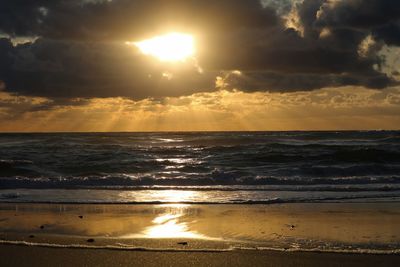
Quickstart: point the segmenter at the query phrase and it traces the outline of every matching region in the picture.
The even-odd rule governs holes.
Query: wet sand
[[[0,266],[32,265],[41,266],[76,266],[83,265],[96,266],[141,265],[154,266],[208,266],[212,265],[223,266],[229,265],[252,266],[351,266],[400,266],[400,203],[326,203],[259,205],[185,205],[179,204],[157,205],[112,205],[32,204],[0,204]]]
[[[80,249],[60,249],[22,246],[0,245],[0,265],[5,267],[12,266],[158,266],[242,266],[301,267],[305,266],[314,267],[318,267],[322,266],[327,267],[370,267],[383,266],[388,267],[400,266],[400,256],[394,255],[373,255],[325,253],[291,252],[255,251],[239,251],[215,253],[205,252],[151,252],[129,251],[96,250]]]

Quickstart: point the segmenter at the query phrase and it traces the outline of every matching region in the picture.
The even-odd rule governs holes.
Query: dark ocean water
[[[400,131],[370,131],[366,132],[227,132],[205,133],[66,133],[44,134],[0,134],[0,189],[0,199],[5,200],[23,198],[25,192],[26,201],[41,199],[46,193],[34,193],[40,195],[29,198],[28,189],[48,189],[46,196],[68,189],[67,200],[74,201],[77,197],[75,193],[84,189],[91,189],[86,200],[91,201],[102,202],[102,196],[92,199],[97,190],[112,189],[117,190],[119,195],[113,197],[112,201],[120,201],[120,192],[137,192],[125,202],[145,201],[162,201],[155,195],[144,193],[148,198],[134,198],[145,191],[180,190],[215,193],[221,191],[222,200],[215,196],[211,198],[223,201],[223,194],[230,194],[229,200],[246,201],[275,201],[288,199],[287,194],[301,195],[301,200],[330,199],[349,199],[366,197],[391,198],[400,198]],[[202,202],[210,199],[211,194],[201,198],[192,197],[189,201]],[[45,201],[55,201],[55,195]],[[80,200],[85,202],[85,197],[80,196]]]

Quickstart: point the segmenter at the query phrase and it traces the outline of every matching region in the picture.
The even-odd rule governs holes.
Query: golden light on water
[[[205,200],[203,193],[198,191],[192,190],[143,190],[141,191],[124,191],[118,194],[120,199],[129,202],[150,202],[157,201],[165,203],[182,204],[193,202],[201,200]]]
[[[195,191],[173,190],[145,190],[141,196],[141,191],[132,192],[128,192],[120,194],[122,199],[128,199],[137,198],[144,202],[157,200],[158,201],[170,203],[161,205],[158,207],[163,209],[163,212],[159,213],[151,220],[151,224],[147,226],[138,233],[125,235],[122,237],[127,238],[183,238],[206,239],[212,239],[191,229],[191,225],[195,222],[191,219],[190,212],[192,209],[190,204],[184,204],[184,202],[191,202],[195,199],[201,199],[201,192]]]
[[[153,200],[159,201],[165,203],[182,203],[180,204],[191,202],[195,202],[195,200],[203,199],[202,193],[197,191],[175,190],[147,190],[140,192],[124,192],[120,194],[121,199],[125,199],[129,201],[150,202],[155,201]]]
[[[152,220],[153,225],[148,227],[143,231],[143,235],[148,238],[205,238],[205,236],[194,231],[190,231],[188,222],[183,221],[180,220],[185,214],[183,209],[177,206],[174,212],[165,213],[158,216]]]
[[[200,233],[190,228],[194,222],[190,215],[191,205],[183,204],[167,204],[158,206],[165,211],[158,214],[152,219],[151,224],[144,228],[140,233],[134,234],[129,234],[122,237],[127,238],[182,238],[205,239],[211,239],[216,240],[219,238],[212,238]]]
[[[163,35],[154,37],[150,39],[137,42],[127,42],[128,45],[133,45],[139,48],[139,49],[143,54],[155,57],[162,61],[167,61],[171,62],[184,61],[191,57],[195,54],[195,44],[193,36],[186,34],[174,32]]]
[[[196,198],[197,194],[198,195],[196,191],[191,191],[173,190],[167,190],[163,191],[157,192],[158,197],[161,198],[167,202],[173,202],[177,203],[182,202],[189,202]]]

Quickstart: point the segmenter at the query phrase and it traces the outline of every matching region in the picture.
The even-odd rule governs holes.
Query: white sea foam
[[[250,251],[267,251],[292,252],[307,252],[330,253],[341,253],[364,254],[392,255],[396,255],[400,254],[400,249],[384,249],[354,248],[350,249],[332,248],[307,248],[297,247],[283,248],[259,246],[230,246],[226,248],[174,248],[166,247],[162,248],[158,247],[148,247],[134,246],[118,243],[114,245],[97,245],[75,244],[61,244],[51,243],[33,242],[10,240],[0,240],[0,244],[5,245],[12,245],[29,246],[50,248],[71,249],[88,249],[111,250],[134,251],[170,252],[189,252],[193,253],[200,252],[218,253],[227,252],[238,250]]]
[[[159,190],[148,189],[144,190],[98,190],[76,189],[72,190],[64,189],[14,189],[0,190],[0,203],[47,203],[70,204],[150,204],[171,203],[194,204],[265,204],[288,203],[308,203],[331,202],[369,202],[373,201],[396,202],[400,200],[400,191],[307,191],[239,190],[210,190],[168,189]]]

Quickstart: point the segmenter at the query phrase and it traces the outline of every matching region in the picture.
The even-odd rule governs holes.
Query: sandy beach
[[[256,251],[239,251],[215,253],[205,252],[151,252],[75,249],[57,249],[37,247],[20,246],[0,245],[0,258],[1,266],[272,266],[276,267],[285,266],[311,266],[342,267],[350,266],[354,267],[385,266],[399,266],[400,262],[400,256],[394,255],[372,255],[350,254],[326,253],[290,252]]]
[[[173,266],[319,266],[323,264],[327,266],[397,266],[400,262],[399,250],[400,238],[400,203],[326,203],[259,205],[191,205],[175,204],[153,205],[109,205],[37,204],[9,203],[0,205],[0,220],[1,266]]]

